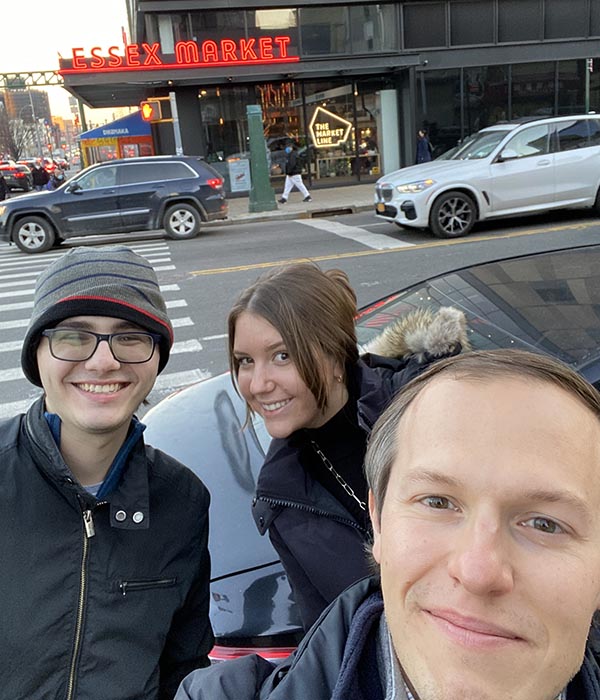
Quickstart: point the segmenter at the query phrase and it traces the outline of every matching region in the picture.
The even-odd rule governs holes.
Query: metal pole
[[[173,127],[176,155],[180,156],[183,155],[183,150],[182,141],[177,109],[176,96],[176,92],[169,92],[169,97],[173,122]]]
[[[590,110],[590,80],[591,74],[593,70],[593,59],[587,58],[585,64],[585,111],[587,114]]]

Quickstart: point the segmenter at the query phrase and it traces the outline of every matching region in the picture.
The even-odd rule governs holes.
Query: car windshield
[[[486,158],[498,145],[511,130],[507,129],[505,130],[483,131],[474,134],[466,138],[465,142],[458,147],[455,152],[443,159],[456,160],[472,160]]]

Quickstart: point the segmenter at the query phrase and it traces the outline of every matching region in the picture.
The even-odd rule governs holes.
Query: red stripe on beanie
[[[89,300],[108,302],[127,307],[143,315],[152,319],[165,327],[168,333],[172,344],[174,341],[173,332],[170,326],[157,316],[154,315],[134,305],[119,299],[94,295],[80,295],[64,298],[57,302],[57,304],[78,300],[82,300],[91,301]]]

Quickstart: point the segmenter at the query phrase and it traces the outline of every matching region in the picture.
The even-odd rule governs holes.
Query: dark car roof
[[[451,305],[463,310],[467,317],[470,338],[473,348],[516,347],[549,354],[570,365],[594,383],[600,382],[600,246],[592,245],[519,256],[461,268],[424,281],[374,303],[360,312],[357,327],[358,342],[364,346],[392,321],[417,307]]]

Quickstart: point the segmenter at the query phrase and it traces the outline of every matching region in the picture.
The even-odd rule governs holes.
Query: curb
[[[354,214],[365,211],[371,211],[373,208],[373,204],[341,204],[337,206],[323,207],[311,209],[305,209],[294,211],[287,209],[285,211],[280,209],[268,212],[260,213],[237,214],[226,219],[204,223],[202,227],[217,227],[247,223],[257,223],[271,221],[317,218],[324,218],[344,214]]]

